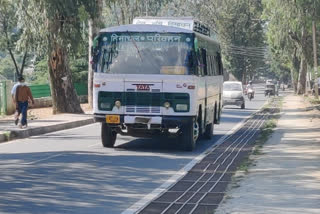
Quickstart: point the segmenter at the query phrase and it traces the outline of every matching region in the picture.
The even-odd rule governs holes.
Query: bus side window
[[[215,59],[214,56],[211,56],[211,70],[212,76],[215,76],[216,74],[214,64]]]
[[[196,53],[196,64],[197,62],[196,66],[197,64],[196,75],[199,76],[203,76],[203,65],[201,52],[199,49]]]
[[[206,58],[207,64],[207,75],[210,76],[211,76],[211,56],[209,55],[208,54]]]
[[[197,75],[198,71],[197,70],[197,53],[194,51],[190,51],[188,54],[188,60],[187,58],[188,64],[188,69],[190,70],[190,74],[195,75]]]
[[[218,75],[223,75],[223,68],[221,59],[221,55],[218,53],[217,57],[218,69]]]
[[[207,64],[207,54],[205,49],[203,47],[201,50],[202,65],[201,65],[203,69],[203,75],[206,76],[208,75]]]
[[[208,75],[210,76],[214,76],[213,61],[213,60],[212,56],[208,56],[207,64],[208,68]]]
[[[218,75],[217,64],[217,59],[215,56],[211,58],[214,60],[212,60],[212,64],[213,74],[214,76]]]

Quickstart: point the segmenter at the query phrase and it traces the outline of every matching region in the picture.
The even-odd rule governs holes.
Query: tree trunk
[[[19,77],[19,76],[23,74],[21,73],[20,72],[18,66],[13,53],[11,49],[12,48],[8,48],[8,51],[13,62],[15,67],[17,77]]]
[[[294,93],[297,93],[297,82],[295,80],[295,74],[294,76],[295,70],[294,69],[290,69],[291,78],[292,86],[294,90]]]
[[[98,35],[100,29],[101,23],[101,17],[102,9],[103,5],[102,0],[95,0],[96,7],[93,13],[89,19],[88,22],[88,36],[89,44],[88,51],[89,55],[88,74],[88,101],[90,108],[93,108],[93,83],[94,71],[90,62],[91,62],[93,54],[93,48],[92,50],[93,42],[94,38]]]
[[[68,63],[68,57],[66,47],[55,43],[50,45],[51,47],[49,50],[49,62],[48,60],[50,78],[51,86],[51,92],[53,104],[53,114],[60,113],[83,113],[82,109],[81,109],[79,100],[73,85],[71,74]]]
[[[294,52],[292,56],[292,65],[293,69],[291,69],[291,73],[292,85],[294,89],[294,92],[297,93],[298,78],[295,77],[299,76],[296,74],[299,74],[299,69],[301,61],[298,56],[297,49],[296,47],[294,50]]]
[[[299,73],[298,84],[297,93],[300,94],[304,94],[306,91],[306,80],[307,68],[307,64],[306,60],[302,56],[300,67]]]
[[[25,64],[26,66],[26,61],[28,54],[28,44],[24,53],[23,59],[21,65],[20,74],[22,75],[24,70]]]
[[[94,73],[91,62],[93,53],[92,52],[92,48],[94,36],[94,23],[93,19],[89,19],[88,24],[89,29],[88,30],[88,36],[89,42],[88,55],[89,59],[88,70],[88,102],[90,107],[93,108],[93,77]]]
[[[298,83],[297,93],[300,94],[304,94],[306,91],[306,84],[307,66],[307,57],[308,57],[306,53],[307,45],[307,32],[306,27],[304,24],[302,27],[301,40],[300,42],[302,50],[300,66],[299,72]]]

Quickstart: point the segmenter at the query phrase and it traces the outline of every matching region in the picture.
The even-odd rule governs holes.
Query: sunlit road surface
[[[94,124],[79,128],[14,141],[0,145],[0,213],[116,213],[121,213],[165,182],[187,164],[214,144],[220,138],[244,119],[262,107],[266,100],[263,94],[263,86],[256,88],[256,97],[251,101],[246,100],[246,109],[243,110],[235,106],[225,107],[220,125],[215,125],[215,135],[212,141],[201,140],[193,152],[180,152],[179,141],[159,139],[153,140],[119,136],[114,149],[103,148],[100,139],[100,124]]]

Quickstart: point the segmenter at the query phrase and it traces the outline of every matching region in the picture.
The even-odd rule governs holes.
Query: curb
[[[75,121],[63,123],[47,126],[30,128],[30,129],[15,131],[9,131],[6,133],[0,134],[0,143],[1,143],[16,139],[27,138],[32,136],[45,134],[47,133],[59,131],[78,127],[88,125],[94,123],[95,123],[94,118],[90,118],[90,119]]]

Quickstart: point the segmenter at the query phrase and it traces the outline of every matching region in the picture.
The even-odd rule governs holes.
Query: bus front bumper
[[[138,126],[145,125],[146,129],[149,125],[149,127],[169,128],[174,128],[183,126],[192,123],[195,119],[197,117],[191,116],[162,116],[140,115],[120,115],[120,123],[118,124],[108,124],[111,126],[117,127],[121,125],[127,125],[131,126],[138,125]],[[98,122],[106,123],[106,115],[99,114],[95,114],[94,117],[95,117],[95,121]]]

